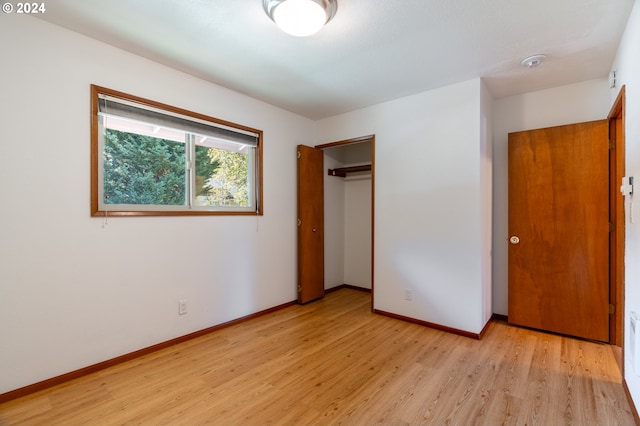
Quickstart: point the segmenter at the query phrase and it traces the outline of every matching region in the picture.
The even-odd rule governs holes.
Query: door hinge
[[[302,290],[301,284],[300,286],[299,284],[297,288],[298,292],[299,294]]]
[[[609,225],[609,232],[614,232],[615,230],[615,224],[614,222],[610,222]]]
[[[301,226],[301,219],[297,219],[297,226]]]
[[[610,139],[609,142],[609,149],[615,149],[616,145],[616,140],[614,139]]]
[[[300,159],[301,157],[301,153],[298,149],[297,154],[297,158]]]
[[[615,314],[615,305],[613,304],[609,304],[609,314]]]

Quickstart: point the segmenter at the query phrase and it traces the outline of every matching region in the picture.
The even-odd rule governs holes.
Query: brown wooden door
[[[324,287],[324,218],[323,175],[323,151],[299,144],[298,149],[298,254],[298,303],[305,303],[323,297],[325,292]]]
[[[508,152],[509,156],[509,270],[508,317],[510,323],[605,342],[609,340],[609,225],[608,120],[604,120],[509,134]]]

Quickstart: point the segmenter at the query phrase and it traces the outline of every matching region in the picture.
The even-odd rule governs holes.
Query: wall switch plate
[[[187,312],[187,300],[181,300],[179,301],[179,305],[178,314],[181,315],[185,315]]]

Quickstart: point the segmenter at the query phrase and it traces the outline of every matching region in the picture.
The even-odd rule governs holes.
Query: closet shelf
[[[363,165],[357,166],[347,167],[332,169],[328,169],[328,175],[332,176],[345,177],[350,173],[358,172],[371,171],[371,165],[369,164],[367,165]]]

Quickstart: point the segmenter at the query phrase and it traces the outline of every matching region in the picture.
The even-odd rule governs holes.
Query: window
[[[166,215],[262,214],[262,185],[261,173],[262,135],[261,131],[100,87],[91,85],[92,109],[91,211],[93,216]]]

